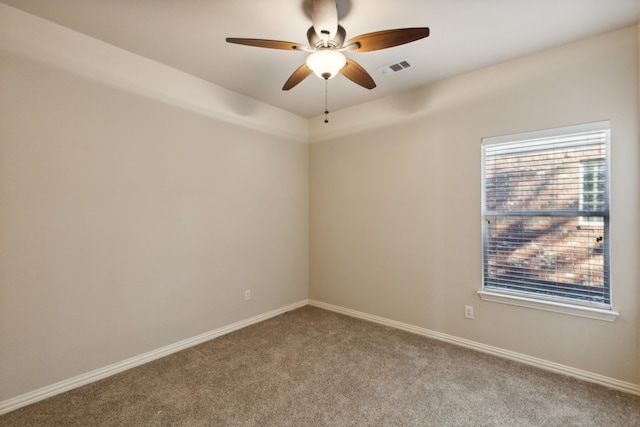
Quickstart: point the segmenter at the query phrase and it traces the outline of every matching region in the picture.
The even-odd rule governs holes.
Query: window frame
[[[482,286],[478,294],[482,300],[568,314],[602,320],[613,321],[620,314],[613,310],[613,294],[611,286],[609,226],[610,170],[609,166],[611,138],[610,122],[606,120],[597,122],[537,131],[486,138],[482,138],[481,182],[482,262]],[[485,147],[492,144],[522,142],[526,145],[533,140],[558,137],[574,134],[601,130],[605,130],[607,135],[605,145],[604,163],[605,177],[605,206],[608,214],[604,217],[604,231],[605,242],[604,261],[606,270],[609,302],[608,307],[582,303],[578,301],[564,298],[546,297],[540,294],[485,287],[487,260],[485,249],[488,243],[488,233],[485,221],[487,216],[486,210],[486,168]],[[582,165],[579,183],[581,190],[583,183]],[[588,220],[584,225],[595,225],[599,223]],[[581,193],[579,202],[581,211],[583,201]],[[582,223],[581,217],[572,214]]]

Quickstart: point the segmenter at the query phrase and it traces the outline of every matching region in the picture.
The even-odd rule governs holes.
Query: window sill
[[[538,300],[524,297],[493,292],[481,290],[478,294],[482,300],[512,305],[553,312],[605,321],[613,322],[620,314],[612,310],[607,310],[567,304],[557,302]]]

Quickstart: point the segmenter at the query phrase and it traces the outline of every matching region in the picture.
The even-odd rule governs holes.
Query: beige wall
[[[637,103],[638,121],[638,144],[640,144],[640,23],[636,26],[637,36],[637,65],[636,74],[638,81],[638,87],[637,85],[638,93]],[[639,360],[640,358],[640,318],[637,323],[638,325],[637,334],[638,332],[637,347],[637,352]],[[639,292],[636,300],[635,307],[640,307],[640,292]],[[638,253],[638,258],[636,262],[636,265],[640,266],[640,250]],[[638,185],[640,188],[640,173],[637,173]],[[640,361],[638,361],[638,376],[640,379]],[[640,149],[637,155],[637,159],[640,164]],[[635,283],[640,284],[640,279]],[[636,170],[639,169],[636,165]]]
[[[635,384],[640,384],[638,337],[640,289],[640,232],[637,212],[640,207],[640,150],[638,142],[638,38],[633,27],[485,69],[413,91],[333,114],[331,129],[323,130],[320,118],[312,120],[310,159],[310,299],[382,317],[561,364]],[[613,323],[479,300],[477,293],[481,285],[481,221],[480,198],[481,176],[480,138],[602,120],[612,120],[611,178],[612,190],[611,222],[613,306],[621,315]],[[475,306],[475,320],[464,319],[464,305]]]
[[[169,102],[161,102],[141,89],[147,80],[160,79],[181,83],[156,64],[154,76],[141,75],[139,85],[114,84],[107,67],[98,75],[80,64],[42,54],[4,33],[0,47],[0,373],[0,401],[241,321],[307,299],[308,290],[308,148],[307,143],[231,123]],[[115,48],[107,47],[105,62],[122,60]],[[244,302],[244,289],[252,289],[253,300]],[[143,59],[128,56],[129,66]],[[284,130],[288,116],[280,121]],[[49,43],[43,34],[40,43]]]

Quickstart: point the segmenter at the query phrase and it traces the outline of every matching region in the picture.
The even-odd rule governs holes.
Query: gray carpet
[[[307,306],[142,366],[20,409],[0,417],[1,426],[396,426],[640,426],[640,397],[623,393],[416,335]]]

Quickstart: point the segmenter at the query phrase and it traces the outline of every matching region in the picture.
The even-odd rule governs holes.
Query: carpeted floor
[[[307,306],[145,365],[0,416],[1,426],[378,426],[640,426],[640,398],[416,335]]]

